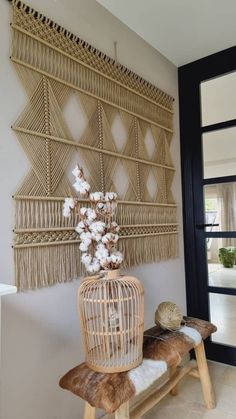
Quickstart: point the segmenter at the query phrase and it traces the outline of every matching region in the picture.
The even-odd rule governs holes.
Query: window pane
[[[227,183],[224,183],[208,185],[204,186],[205,217],[205,224],[212,224],[208,228],[207,226],[206,231],[211,232],[222,231],[236,232],[236,182],[231,182]]]
[[[212,341],[215,342],[225,344],[225,345],[236,346],[236,296],[227,295],[211,293],[209,294],[210,308],[210,318],[211,322],[215,324],[218,328],[217,332],[212,335]]]
[[[210,125],[213,124],[229,120],[236,118],[236,72],[234,72],[229,74],[206,81],[201,84],[201,98],[202,120],[202,126]]]
[[[210,178],[226,176],[236,175],[236,127],[225,129],[211,132],[204,133],[202,137],[203,147],[203,156],[204,178]]]
[[[207,261],[208,265],[208,285],[211,286],[217,287],[236,288],[236,239],[230,238],[207,238],[206,241]]]

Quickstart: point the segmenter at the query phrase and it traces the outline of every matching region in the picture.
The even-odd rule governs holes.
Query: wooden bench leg
[[[176,385],[170,392],[170,393],[172,396],[176,396],[178,393],[178,386]],[[177,365],[175,365],[171,367],[170,370],[170,377],[171,377],[175,374],[177,369]]]
[[[212,409],[215,408],[215,396],[211,380],[209,373],[208,366],[205,353],[204,343],[202,341],[202,343],[198,345],[195,349],[196,360],[197,362],[200,379],[204,398],[206,405],[208,409]]]
[[[127,402],[125,403],[119,407],[119,408],[115,413],[115,419],[128,419],[130,418],[129,411],[129,402]]]
[[[84,419],[95,419],[96,415],[96,408],[91,406],[87,401],[85,404],[84,417]]]

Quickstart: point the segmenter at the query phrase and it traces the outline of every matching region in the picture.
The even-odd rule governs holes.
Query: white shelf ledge
[[[5,295],[11,294],[15,294],[17,292],[17,288],[14,286],[2,283],[0,283],[0,297],[1,297]]]

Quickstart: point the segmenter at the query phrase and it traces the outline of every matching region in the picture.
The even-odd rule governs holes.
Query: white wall
[[[8,297],[3,301],[2,314],[2,382],[1,419],[82,419],[82,402],[73,395],[58,388],[58,379],[63,373],[83,360],[83,353],[79,325],[76,308],[76,294],[80,281]],[[175,133],[172,145],[172,153],[176,169],[173,191],[179,208],[180,236],[180,257],[176,260],[155,264],[136,267],[132,272],[143,282],[145,288],[146,318],[146,325],[152,325],[154,312],[159,302],[167,299],[175,301],[185,310],[185,292],[182,235],[179,142],[177,68],[99,5],[93,0],[27,0],[30,4],[108,54],[113,56],[113,40],[118,40],[118,60],[175,97]],[[22,87],[8,58],[10,54],[10,7],[7,1],[0,1],[0,8],[0,137],[0,195],[1,199],[0,232],[1,241],[0,262],[0,282],[14,283],[14,271],[12,249],[12,232],[14,216],[13,203],[11,197],[27,171],[28,163],[10,127],[21,111],[26,101],[26,96]]]

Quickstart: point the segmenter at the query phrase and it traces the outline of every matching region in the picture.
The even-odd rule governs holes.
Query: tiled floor
[[[213,293],[209,293],[210,309],[210,316],[211,320],[217,327],[217,332],[212,335],[212,341],[232,346],[236,346],[236,295],[228,295]]]
[[[209,285],[219,287],[224,287],[235,288],[236,286],[236,265],[232,268],[224,268],[222,264],[218,263],[208,263],[209,283]]]
[[[205,408],[201,391],[199,380],[192,377],[185,378],[179,387],[179,393],[177,397],[168,396],[154,408],[147,413],[142,419],[226,419],[236,419],[236,368],[217,363],[209,362],[210,371],[216,394],[217,407],[213,410],[208,410]]]
[[[236,346],[236,295],[228,295],[213,293],[209,293],[210,315],[211,320],[217,327],[217,332],[212,335],[213,342],[226,344],[232,346]],[[208,263],[209,281],[209,285],[221,288],[222,287],[236,288],[236,265],[232,268],[225,268],[219,263]]]

